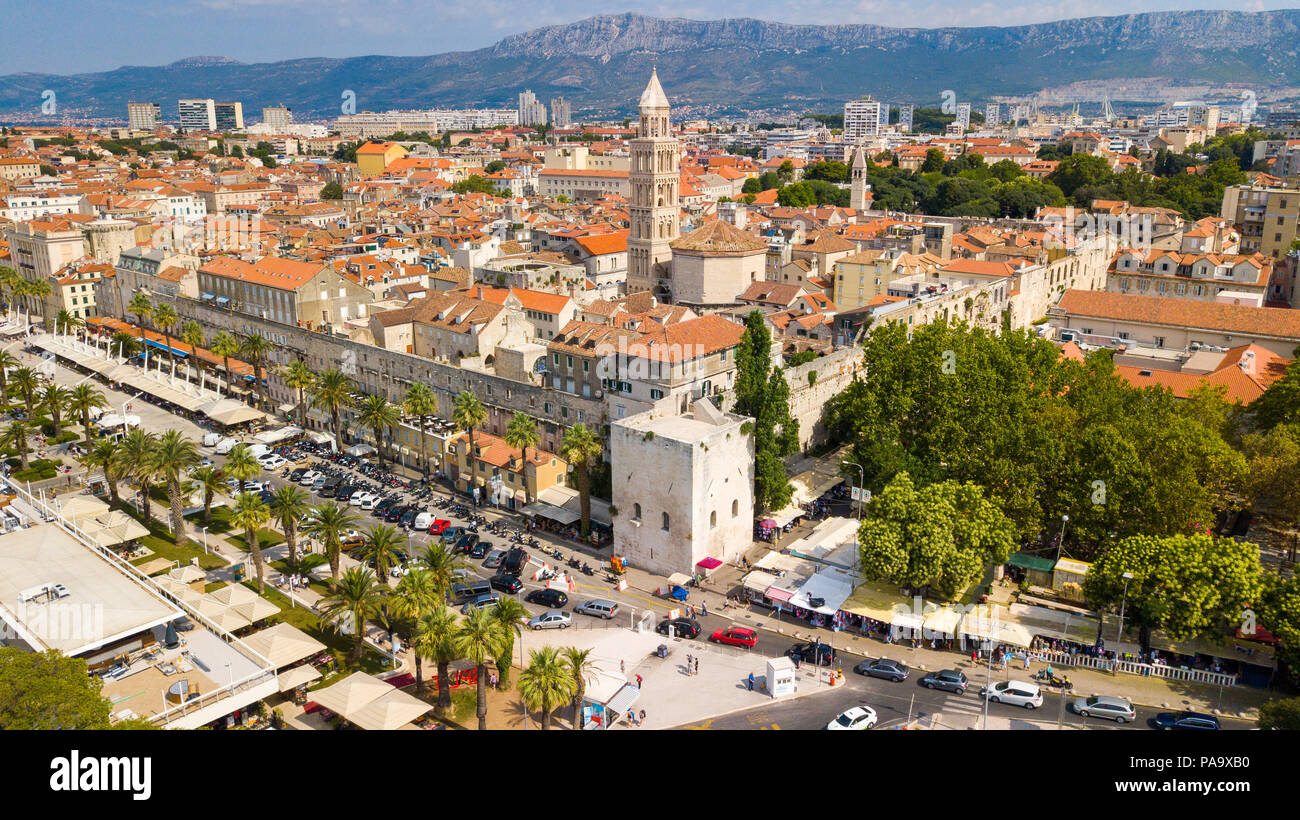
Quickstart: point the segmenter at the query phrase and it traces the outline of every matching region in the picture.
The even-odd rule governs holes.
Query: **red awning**
[[[765,596],[772,600],[782,602],[787,602],[791,600],[795,593],[791,591],[785,590],[774,586],[770,586],[765,593]]]

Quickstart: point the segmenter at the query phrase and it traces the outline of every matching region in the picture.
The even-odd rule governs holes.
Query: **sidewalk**
[[[728,564],[707,580],[701,588],[692,588],[690,602],[699,612],[702,604],[707,604],[708,613],[726,618],[745,626],[787,636],[794,642],[819,640],[839,650],[871,658],[888,657],[899,660],[921,673],[939,669],[957,669],[965,672],[973,686],[981,686],[988,675],[987,662],[973,664],[968,653],[891,644],[846,631],[836,632],[812,626],[787,614],[777,617],[775,612],[751,605],[724,607],[727,591],[737,587],[746,570]],[[1117,675],[1081,667],[1064,667],[1074,684],[1073,693],[1082,696],[1098,694],[1122,694],[1135,704],[1152,708],[1201,711],[1244,720],[1256,720],[1259,706],[1271,699],[1268,692],[1244,686],[1224,687],[1122,673]],[[626,574],[629,586],[651,594],[661,585],[662,579],[631,567]],[[1028,671],[1020,661],[1001,672],[996,666],[992,671],[992,679],[1027,678],[1047,665],[1033,660]],[[766,544],[756,544],[752,553],[771,548]]]

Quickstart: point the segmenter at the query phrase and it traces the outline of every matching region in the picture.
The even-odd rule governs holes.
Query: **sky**
[[[486,47],[509,35],[542,26],[573,22],[594,15],[634,11],[653,16],[704,19],[743,17],[806,24],[865,23],[903,27],[966,26],[1009,26],[1081,17],[1182,9],[1211,8],[1251,11],[1296,7],[1300,0],[1229,0],[1203,3],[1192,0],[921,0],[744,0],[723,4],[701,0],[669,0],[636,4],[623,0],[331,0],[0,0],[0,75],[27,72],[66,74],[108,70],[124,65],[159,65],[190,56],[221,56],[245,62],[264,62],[303,57],[343,57],[376,54],[410,56]]]

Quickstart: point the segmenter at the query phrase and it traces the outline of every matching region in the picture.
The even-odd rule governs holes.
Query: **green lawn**
[[[149,529],[150,534],[139,539],[139,543],[151,549],[156,554],[132,561],[135,564],[142,564],[159,557],[179,562],[183,565],[190,563],[192,559],[197,558],[200,568],[207,570],[226,566],[225,562],[215,555],[207,555],[201,545],[188,538],[182,546],[175,546],[171,531],[156,521],[145,522],[142,516],[132,507],[120,504],[118,508],[130,515]]]
[[[283,536],[279,533],[265,528],[257,530],[257,536],[260,547],[264,549],[275,546],[284,542]],[[243,534],[229,536],[227,540],[236,547],[247,551],[249,547],[246,542]]]

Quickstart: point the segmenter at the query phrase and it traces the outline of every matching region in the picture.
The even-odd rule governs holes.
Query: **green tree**
[[[590,506],[591,484],[590,468],[592,463],[603,452],[603,446],[598,436],[583,424],[579,423],[565,432],[560,449],[561,456],[568,464],[573,466],[577,475],[580,500],[581,521],[580,526],[581,535],[585,538],[590,534]]]
[[[754,418],[755,470],[754,499],[757,511],[782,509],[788,505],[793,491],[782,458],[798,449],[798,423],[789,414],[789,387],[781,368],[773,368],[771,360],[771,334],[761,313],[753,311],[746,317],[745,328],[736,352],[735,400],[732,412]]]
[[[306,424],[306,392],[312,388],[316,381],[316,374],[303,359],[296,359],[280,369],[281,378],[287,387],[296,391],[298,399],[295,409],[295,422],[305,428]]]
[[[244,531],[246,545],[253,560],[259,595],[264,591],[264,564],[258,531],[271,520],[271,511],[256,493],[241,492],[236,499],[236,503],[231,512],[230,519],[231,525]]]
[[[388,577],[390,569],[398,563],[397,554],[405,545],[405,538],[396,528],[385,524],[379,524],[369,528],[359,550],[359,557],[368,562],[373,560],[375,573],[381,582]]]
[[[195,484],[196,488],[203,493],[204,502],[204,525],[211,524],[211,510],[212,502],[216,494],[224,491],[225,485],[218,468],[214,466],[200,467],[191,474],[191,479]]]
[[[1006,562],[1014,542],[1014,528],[997,506],[989,501],[977,485],[948,481],[918,488],[905,472],[890,482],[868,507],[858,534],[862,573],[866,578],[917,589],[933,589],[946,600],[952,600],[958,592],[979,579],[986,565]]]
[[[357,413],[357,422],[360,426],[369,428],[374,436],[379,465],[382,469],[384,462],[384,452],[385,432],[400,422],[400,411],[382,396],[376,395],[365,395],[355,406]]]
[[[355,565],[344,572],[331,591],[318,602],[318,609],[322,621],[333,624],[340,629],[349,622],[354,633],[354,644],[350,654],[354,664],[360,660],[363,647],[366,620],[378,616],[388,596],[388,588],[378,580],[372,571]]]
[[[351,379],[336,369],[328,369],[320,374],[312,389],[312,406],[330,415],[333,421],[336,446],[340,452],[343,448],[341,411],[350,403],[353,386]]]
[[[255,479],[262,471],[262,466],[247,445],[241,443],[233,446],[227,455],[224,466],[225,474],[237,480],[239,493],[243,495],[248,481]]]
[[[36,434],[37,429],[22,420],[15,420],[5,427],[3,432],[0,436],[0,447],[16,450],[20,460],[21,470],[25,471],[29,469],[29,439]]]
[[[233,336],[223,330],[214,335],[210,348],[213,354],[223,357],[223,365],[227,386],[227,394],[233,381],[233,375],[230,365],[230,356],[238,354],[239,348],[239,343]]]
[[[271,516],[277,522],[284,533],[287,553],[290,561],[296,561],[298,556],[297,547],[299,523],[310,508],[308,493],[299,487],[291,484],[276,489],[269,505]]]
[[[502,597],[491,611],[493,616],[501,626],[502,634],[501,645],[496,657],[496,661],[499,674],[499,685],[503,688],[509,688],[509,675],[512,664],[515,639],[522,639],[522,627],[532,615],[517,599],[510,597]]]
[[[495,189],[491,181],[486,179],[480,175],[474,174],[464,180],[457,182],[452,185],[452,191],[457,194],[476,193],[483,193],[490,194],[495,193]]]
[[[542,711],[542,730],[550,730],[553,711],[574,696],[574,680],[558,650],[552,647],[530,651],[528,667],[521,673],[519,683],[520,694],[527,708]]]
[[[171,524],[175,543],[178,547],[186,541],[182,483],[189,470],[198,463],[199,457],[195,443],[178,430],[170,428],[159,435],[150,454],[151,469],[156,478],[164,484],[169,501]]]
[[[155,306],[153,316],[154,325],[163,333],[165,338],[166,354],[169,358],[173,357],[171,343],[172,331],[180,320],[175,308],[167,303],[162,303]]]
[[[28,419],[33,415],[37,393],[41,384],[41,379],[33,369],[25,367],[21,367],[9,373],[8,386],[11,392],[15,392],[22,397]]]
[[[1277,640],[1277,660],[1292,684],[1300,684],[1300,576],[1285,578],[1268,572],[1264,577],[1264,588],[1258,604],[1257,624],[1265,627]]]
[[[1283,699],[1268,701],[1260,706],[1257,721],[1259,728],[1265,730],[1300,730],[1300,696]]]
[[[596,666],[592,649],[582,649],[570,646],[563,649],[563,657],[566,668],[572,679],[573,685],[571,728],[578,731],[582,728],[581,719],[581,704],[585,691],[586,685],[596,679]]]
[[[72,394],[70,390],[56,383],[51,382],[41,389],[39,401],[42,408],[48,412],[51,419],[54,436],[57,437],[61,434],[62,414],[71,401]]]
[[[154,311],[154,306],[144,291],[137,291],[128,303],[126,310],[136,316],[139,333],[139,343],[142,351],[145,347],[144,326]]]
[[[101,696],[102,679],[90,673],[84,660],[65,656],[59,651],[31,652],[8,646],[0,646],[0,730],[102,730],[110,727],[111,703]]]
[[[118,442],[110,439],[99,439],[94,442],[84,459],[86,466],[91,469],[98,468],[103,472],[112,502],[120,505],[118,482],[125,477],[120,455],[120,448]]]
[[[426,437],[423,432],[423,417],[436,413],[438,405],[436,397],[431,388],[424,384],[418,382],[411,385],[403,400],[403,408],[406,413],[416,419],[416,426],[421,431],[419,435],[420,457],[424,477],[427,482],[429,474]]]
[[[423,618],[443,604],[443,599],[439,596],[432,577],[428,570],[417,566],[401,577],[389,600],[389,608],[397,617],[408,620],[412,626],[411,639],[415,662],[417,692],[423,692],[425,688],[422,670],[422,656],[433,657],[429,652],[421,653],[418,640]]]
[[[260,406],[265,407],[267,403],[266,394],[266,386],[264,376],[264,365],[270,354],[276,347],[270,340],[255,332],[245,337],[240,344],[239,349],[242,354],[247,357],[254,370],[255,385],[258,393]]]
[[[1144,652],[1150,649],[1152,631],[1161,630],[1174,641],[1219,634],[1228,624],[1240,624],[1242,610],[1255,604],[1262,592],[1261,570],[1257,545],[1203,534],[1164,536],[1135,536],[1121,540],[1100,556],[1086,577],[1083,589],[1088,601],[1095,607],[1125,606],[1126,618],[1139,629],[1139,642]]]
[[[499,655],[504,636],[500,623],[488,609],[474,609],[462,621],[454,639],[456,654],[472,662],[476,666],[477,682],[477,706],[476,711],[479,731],[487,730],[486,714],[486,691],[487,661]]]
[[[323,186],[319,196],[322,201],[337,201],[343,199],[344,193],[341,185],[337,182],[332,181]]]
[[[139,489],[139,496],[141,500],[141,510],[147,522],[152,519],[150,491],[157,476],[152,456],[157,439],[156,434],[137,428],[129,431],[122,439],[120,451],[122,462],[126,467],[126,475],[134,481]]]
[[[1255,509],[1271,508],[1285,520],[1292,523],[1300,523],[1300,424],[1281,424],[1265,432],[1252,433],[1245,436],[1242,443],[1243,452],[1248,461],[1246,491]]]
[[[1300,424],[1300,363],[1300,348],[1297,349],[1292,361],[1283,376],[1275,381],[1256,399],[1247,408],[1254,425],[1263,430],[1268,430],[1280,424]]]
[[[925,159],[920,168],[921,173],[936,173],[942,171],[946,162],[946,156],[944,150],[937,148],[931,148],[926,151]]]
[[[487,418],[487,411],[483,404],[472,391],[466,390],[458,394],[454,403],[452,421],[468,432],[469,455],[473,456],[475,452],[474,432],[476,428],[483,424]],[[472,464],[472,460],[466,463]]]
[[[424,612],[418,620],[413,640],[412,651],[419,657],[426,657],[434,661],[437,667],[437,684],[438,688],[437,707],[439,712],[446,713],[451,707],[450,663],[459,658],[456,647],[456,641],[459,628],[454,614],[440,602],[433,610]]]
[[[536,446],[540,440],[536,420],[523,411],[516,411],[508,424],[504,439],[509,446],[521,448],[522,460],[527,464],[527,448]]]
[[[337,583],[339,577],[341,548],[343,535],[358,521],[358,516],[351,513],[348,507],[339,505],[333,502],[328,502],[312,509],[312,519],[304,529],[305,533],[321,542],[329,559],[332,581]]]
[[[428,572],[435,589],[440,600],[446,600],[461,571],[468,570],[468,565],[447,545],[439,542],[429,544],[421,556],[424,569]]]

